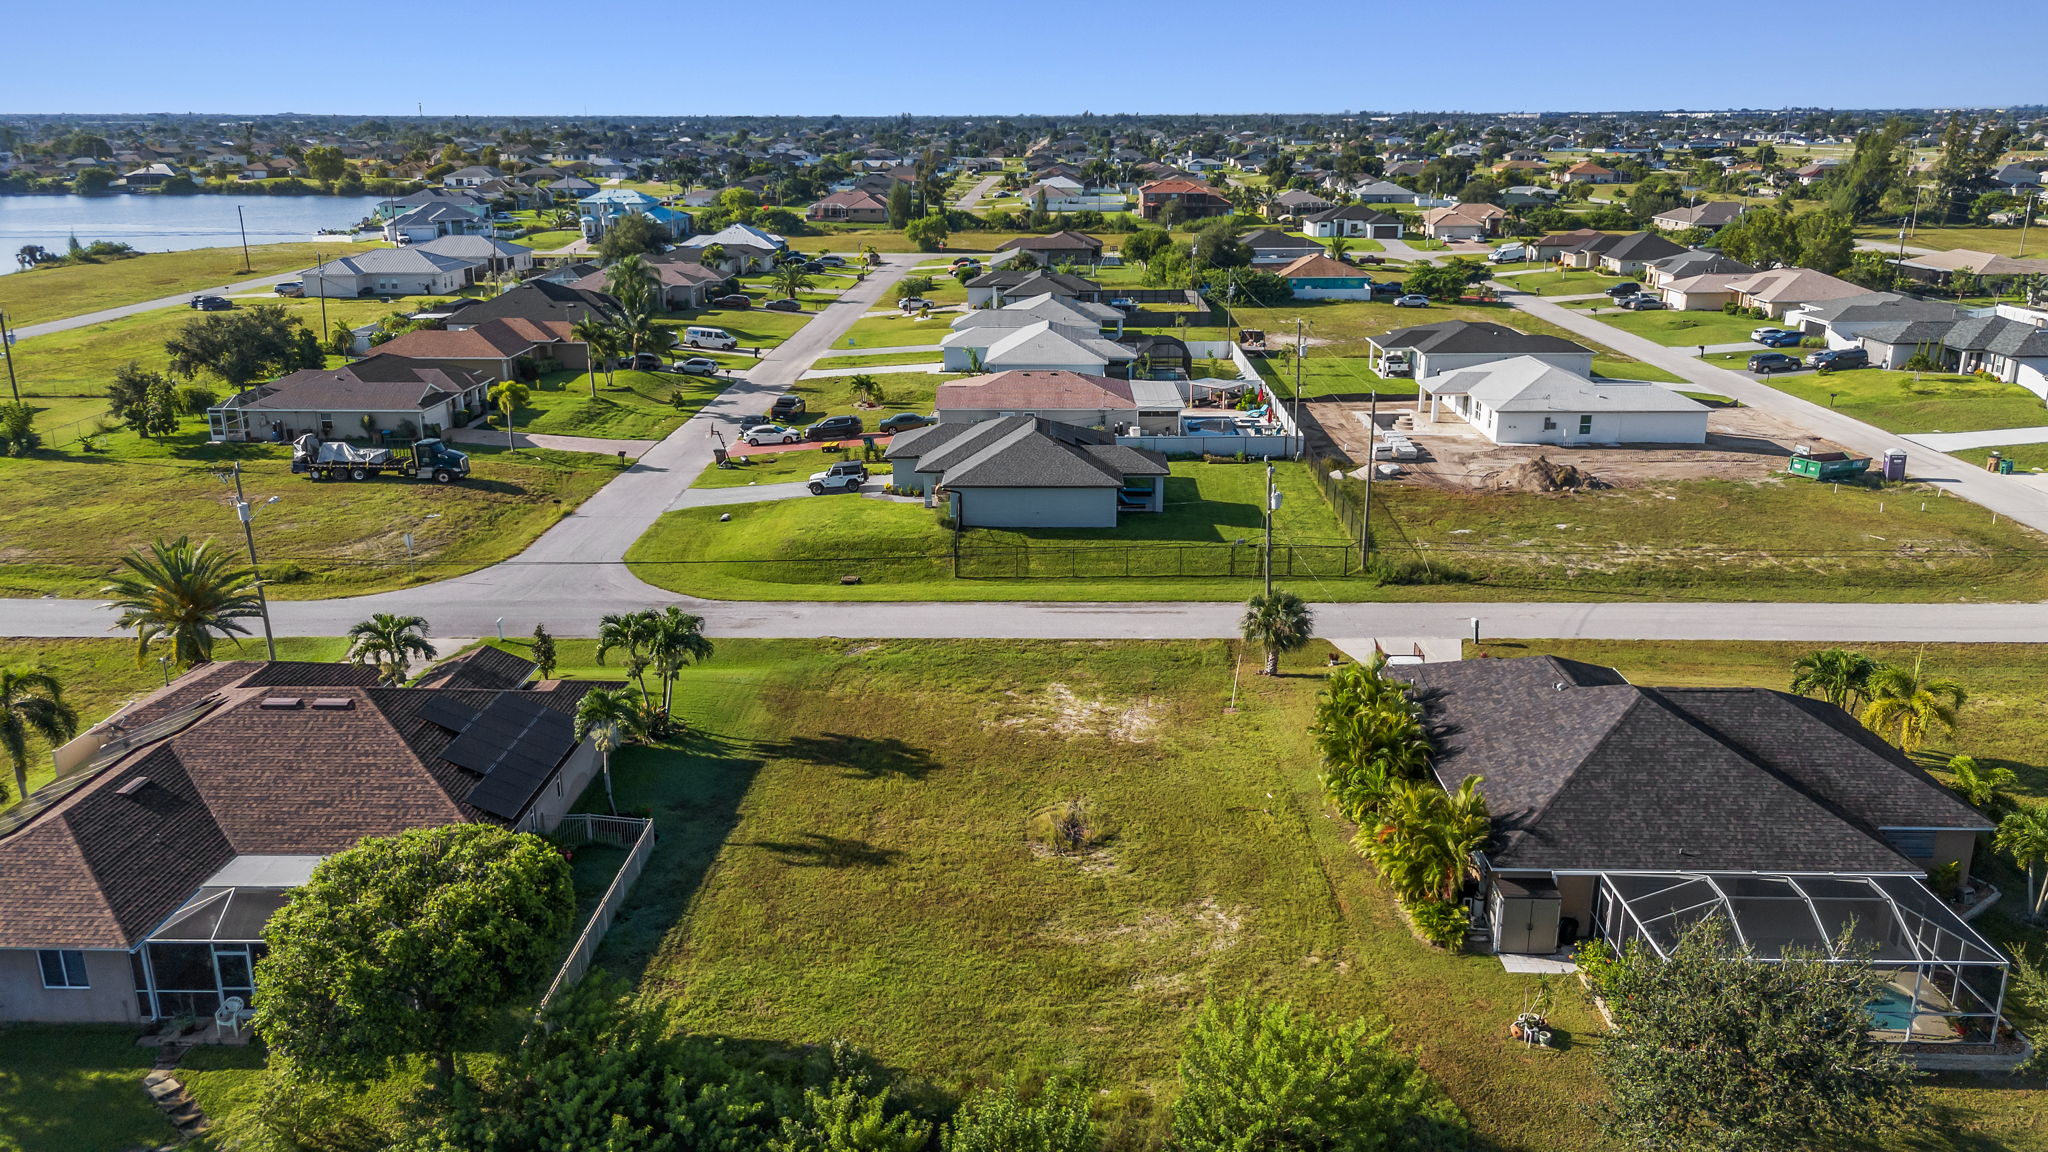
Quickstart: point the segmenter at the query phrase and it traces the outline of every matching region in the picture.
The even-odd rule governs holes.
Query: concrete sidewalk
[[[1939,452],[1951,452],[1998,446],[2048,443],[2048,425],[2034,427],[1999,429],[1971,432],[1906,434],[1905,438]]]

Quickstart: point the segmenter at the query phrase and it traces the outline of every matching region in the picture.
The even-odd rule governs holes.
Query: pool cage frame
[[[1705,919],[1720,918],[1751,960],[1776,963],[1792,950],[1832,963],[1858,964],[1893,971],[1892,987],[1910,998],[1903,1028],[1875,1030],[1876,1037],[1901,1042],[1992,1043],[2009,1027],[2002,1014],[2011,961],[1913,875],[1848,873],[1604,872],[1597,872],[1593,919],[1597,932],[1617,949],[1635,939],[1666,960],[1686,930]]]

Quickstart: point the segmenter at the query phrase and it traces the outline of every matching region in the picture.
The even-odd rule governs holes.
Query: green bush
[[[177,389],[175,395],[177,408],[182,413],[192,415],[201,415],[217,403],[217,395],[211,390],[201,385],[184,385]]]
[[[1444,563],[1431,563],[1419,557],[1389,557],[1375,554],[1368,567],[1368,573],[1382,585],[1395,586],[1416,586],[1472,583],[1476,578],[1473,574]]]
[[[1408,905],[1407,910],[1419,933],[1432,944],[1453,951],[1461,951],[1469,925],[1469,912],[1462,903],[1447,901],[1426,901]]]

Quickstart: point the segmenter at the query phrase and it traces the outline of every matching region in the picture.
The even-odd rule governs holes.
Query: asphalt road
[[[85,327],[165,308],[187,306],[193,297],[203,295],[226,296],[268,288],[286,280],[299,279],[300,271],[289,271],[273,275],[220,286],[196,288],[174,295],[46,322],[14,328],[13,333],[21,339]]]

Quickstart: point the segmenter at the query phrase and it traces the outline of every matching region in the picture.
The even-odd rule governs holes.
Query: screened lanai
[[[1888,991],[1871,1004],[1873,1034],[1883,1039],[1921,1043],[1983,1042],[1999,1032],[2009,960],[1914,876],[1874,874],[1775,875],[1738,873],[1598,872],[1594,916],[1602,936],[1619,947],[1635,939],[1667,959],[1688,927],[1712,917],[1727,923],[1734,941],[1756,959],[1769,962],[1799,952],[1833,962],[1865,964],[1888,975]]]

